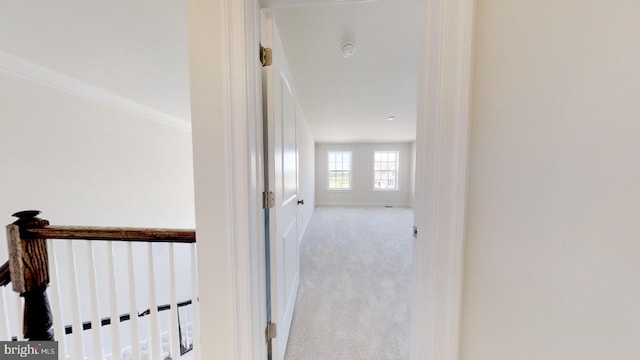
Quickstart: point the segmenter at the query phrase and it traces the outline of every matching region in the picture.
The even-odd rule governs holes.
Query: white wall
[[[640,270],[640,169],[637,165],[640,152],[640,67],[640,49],[638,45],[640,2],[629,0],[611,2],[572,0],[479,0],[477,4],[476,41],[470,152],[470,162],[461,353],[464,360],[567,360],[640,359],[640,288],[638,281]]]
[[[193,184],[190,133],[170,127],[61,91],[5,73],[0,72],[0,157],[5,176],[0,177],[0,188],[3,194],[0,204],[0,217],[5,225],[13,221],[11,213],[25,209],[43,210],[43,216],[55,224],[167,227],[194,227]]]
[[[388,144],[360,143],[362,144],[316,144],[316,205],[329,206],[341,205],[348,206],[382,206],[386,205],[399,206],[411,206],[411,179],[414,175],[411,171],[411,147],[410,143]],[[373,158],[375,150],[400,150],[399,179],[399,190],[395,191],[383,190],[373,190]],[[352,151],[352,189],[336,191],[328,189],[328,151]]]
[[[77,225],[194,228],[194,208],[191,134],[120,110],[4,71],[0,71],[0,162],[3,168],[3,175],[0,179],[0,217],[5,225],[16,220],[11,217],[12,212],[27,209],[43,210],[42,216],[55,225]],[[166,274],[167,249],[162,245],[154,249],[157,272]],[[148,307],[144,294],[147,280],[143,277],[137,280],[142,296],[138,306],[143,310]],[[137,261],[141,270],[146,268],[146,248],[136,246]],[[116,254],[120,279],[124,279],[124,249],[118,249]],[[70,325],[70,310],[73,306],[67,293],[63,293],[66,323]],[[180,299],[190,298],[190,282],[181,281]],[[168,302],[165,283],[159,283],[158,302]],[[82,301],[83,320],[89,320],[89,299],[84,297]],[[87,259],[85,246],[79,245],[78,262],[81,267]],[[64,284],[68,287],[70,276],[66,268],[60,268]],[[108,300],[106,295],[101,297],[102,313],[106,316]],[[0,262],[7,260],[6,244],[0,247]],[[127,304],[127,294],[122,290],[119,295],[121,305]],[[181,268],[181,279],[188,279],[188,262],[185,268]],[[80,270],[80,281],[88,281],[85,270]],[[96,254],[104,254],[104,248],[100,245]],[[106,276],[105,272],[98,274],[104,283]],[[128,308],[122,307],[120,313],[129,312]]]

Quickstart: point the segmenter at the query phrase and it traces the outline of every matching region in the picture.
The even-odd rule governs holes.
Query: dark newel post
[[[24,230],[32,228],[40,228],[49,225],[49,221],[38,218],[39,211],[32,210],[18,212],[12,215],[19,219],[7,227],[7,238],[9,242],[9,251],[10,259],[9,264],[14,291],[19,293],[25,300],[24,313],[24,324],[23,333],[25,338],[29,340],[54,340],[52,315],[46,292],[49,281],[49,272],[46,239],[28,237],[24,235]]]

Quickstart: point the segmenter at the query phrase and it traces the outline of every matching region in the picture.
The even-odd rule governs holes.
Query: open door
[[[283,360],[288,339],[299,282],[299,250],[297,222],[298,190],[297,182],[298,168],[296,109],[297,105],[292,86],[290,73],[283,48],[275,22],[268,12],[264,12],[262,18],[263,23],[262,44],[271,49],[272,64],[263,68],[263,94],[265,102],[265,166],[267,170],[266,183],[267,189],[273,193],[271,206],[265,210],[268,225],[266,250],[267,254],[267,316],[269,321],[277,325],[277,336],[271,340],[270,351],[272,360]]]

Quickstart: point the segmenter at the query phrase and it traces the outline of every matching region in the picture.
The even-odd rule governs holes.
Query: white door
[[[297,232],[297,214],[298,198],[297,191],[298,161],[296,115],[296,101],[290,80],[291,76],[275,22],[269,15],[264,15],[263,44],[272,49],[272,65],[264,68],[263,80],[266,97],[266,113],[267,123],[265,127],[267,134],[266,166],[268,174],[268,189],[275,194],[275,205],[269,210],[269,269],[270,297],[271,321],[277,323],[277,336],[271,344],[272,360],[283,360],[286,348],[299,282],[299,248]]]

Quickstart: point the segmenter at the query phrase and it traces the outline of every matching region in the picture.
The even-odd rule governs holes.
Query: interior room
[[[314,146],[313,153],[300,152],[300,172],[299,189],[303,192],[310,180],[315,184],[313,202],[306,198],[303,207],[315,202],[315,208],[302,236],[298,250],[300,256],[299,285],[295,307],[284,359],[408,359],[409,353],[411,258],[415,172],[418,49],[420,21],[417,2],[363,2],[320,6],[303,6],[269,9],[281,40],[291,76],[289,81],[299,105],[297,121],[303,132],[310,131]],[[306,167],[314,164],[313,179],[303,178]],[[300,145],[304,146],[305,136],[299,136]],[[336,330],[327,333],[328,327]]]

